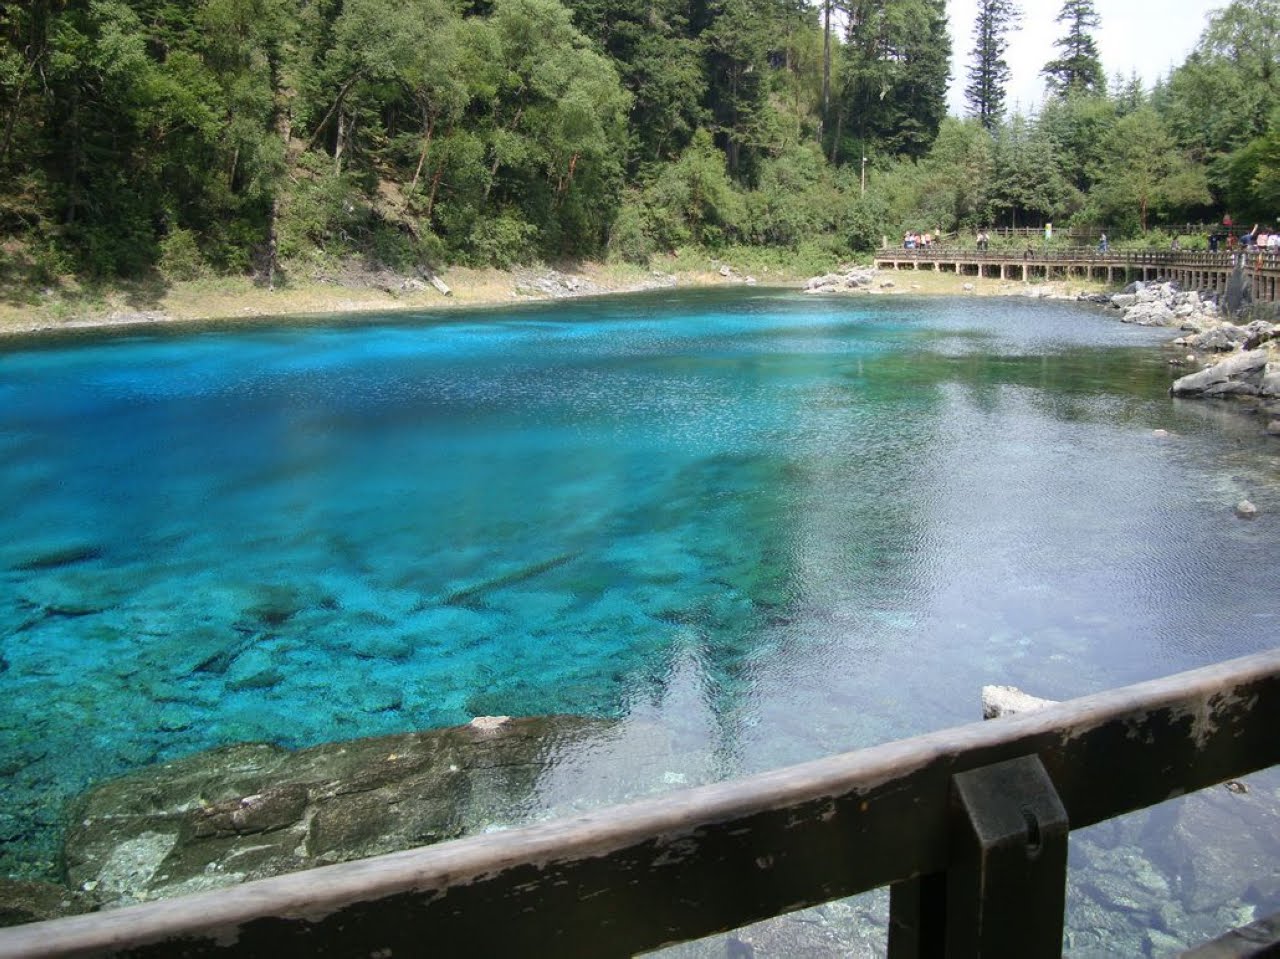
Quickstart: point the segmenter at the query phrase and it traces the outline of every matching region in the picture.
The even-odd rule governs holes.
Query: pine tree
[[[849,24],[840,105],[844,139],[837,157],[857,163],[868,151],[919,158],[927,153],[946,114],[945,100],[951,50],[944,0],[854,0],[849,7]]]
[[[1006,34],[1020,19],[1021,11],[1013,0],[979,0],[979,7],[974,29],[973,62],[969,69],[969,83],[965,90],[970,115],[978,119],[988,131],[993,130],[1003,115],[1006,87],[1011,73],[1004,55],[1008,47]]]
[[[1101,22],[1091,0],[1066,0],[1056,21],[1067,25],[1067,35],[1054,42],[1063,55],[1046,64],[1041,72],[1053,92],[1063,95],[1073,93],[1106,94],[1106,82],[1095,40],[1089,31],[1098,27]]]

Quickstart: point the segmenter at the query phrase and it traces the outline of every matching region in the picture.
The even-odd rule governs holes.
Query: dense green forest
[[[1166,219],[1220,216],[1272,222],[1280,212],[1280,0],[1235,0],[1211,16],[1195,51],[1152,90],[1121,76],[1107,83],[1091,33],[1099,24],[1091,0],[1065,0],[1057,57],[1044,67],[1052,95],[1032,116],[1006,113],[1004,49],[1020,13],[1012,0],[982,0],[965,63],[968,118],[946,116],[950,42],[941,0],[624,0],[27,0],[0,5],[0,225],[6,258],[52,276],[189,278],[212,272],[250,274],[272,281],[283,270],[350,256],[404,270],[419,264],[499,265],[585,256],[643,262],[662,251],[747,245],[814,260],[849,257],[909,228],[970,232],[982,226],[1077,222],[1104,224],[1113,236],[1134,235]]]

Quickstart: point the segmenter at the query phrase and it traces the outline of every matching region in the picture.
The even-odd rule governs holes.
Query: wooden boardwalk
[[[1174,282],[1184,289],[1226,293],[1233,274],[1238,273],[1243,287],[1250,290],[1254,302],[1275,303],[1280,295],[1280,253],[1196,252],[1101,253],[1088,249],[1046,252],[1029,248],[1023,253],[930,248],[926,249],[881,249],[875,256],[875,267],[880,270],[930,270],[971,276],[1023,281],[1077,277],[1119,285],[1136,280]]]

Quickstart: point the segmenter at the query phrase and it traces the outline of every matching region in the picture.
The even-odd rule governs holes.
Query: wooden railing
[[[918,260],[922,262],[951,262],[959,258],[969,262],[984,262],[993,263],[1030,261],[1036,263],[1072,264],[1082,262],[1123,267],[1130,266],[1203,267],[1231,269],[1239,262],[1249,268],[1280,269],[1280,251],[1250,252],[1163,251],[1103,252],[1088,248],[1045,250],[1038,246],[1025,250],[983,251],[942,245],[926,248],[904,249],[900,247],[885,247],[876,253],[876,259]]]
[[[1212,234],[1241,236],[1252,231],[1253,223],[1225,226],[1220,223],[1181,223],[1177,224],[1153,224],[1150,228],[1172,236],[1206,236]],[[1102,226],[1096,225],[1078,225],[1054,226],[1054,236],[1075,239],[1098,239],[1100,234],[1113,232]],[[1043,225],[1018,227],[993,227],[985,231],[992,236],[1029,238],[1043,238]],[[966,231],[976,235],[977,231]]]
[[[577,817],[269,879],[188,897],[0,931],[0,957],[42,957],[120,954],[142,957],[223,953],[242,956],[623,956],[887,885],[892,887],[889,953],[894,958],[944,956],[1060,956],[1068,831],[1280,763],[1280,649],[1052,706],[1039,712],[941,731],[726,783],[688,790]]]

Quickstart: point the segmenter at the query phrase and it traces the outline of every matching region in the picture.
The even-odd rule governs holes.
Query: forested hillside
[[[1108,84],[1089,32],[1098,24],[1090,0],[1066,0],[1059,56],[1044,67],[1054,94],[1033,116],[1006,115],[1003,52],[1019,11],[1010,0],[984,0],[965,62],[971,118],[946,118],[949,43],[944,0],[824,0],[816,7],[789,0],[30,0],[0,6],[0,228],[9,271],[18,260],[47,275],[192,277],[210,272],[250,273],[271,281],[280,270],[354,255],[401,270],[420,264],[508,265],[538,259],[607,256],[635,261],[683,247],[767,246],[797,256],[845,258],[907,228],[954,230],[1078,219],[1131,235],[1164,218],[1221,215],[1275,221],[1280,208],[1280,0],[1236,0],[1212,17],[1194,54],[1153,91],[1120,77]]]

